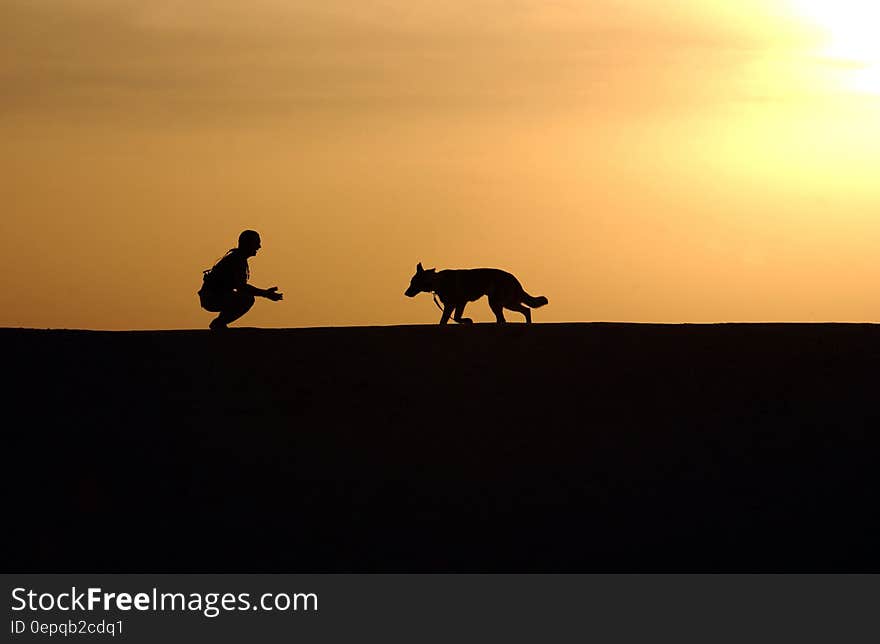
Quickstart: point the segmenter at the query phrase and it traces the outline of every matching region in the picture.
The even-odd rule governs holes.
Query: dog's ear
[[[424,270],[421,263],[419,262],[417,265],[416,273],[420,273]]]

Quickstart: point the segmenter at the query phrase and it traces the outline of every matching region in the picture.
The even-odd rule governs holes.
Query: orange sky
[[[872,321],[880,319],[880,51],[864,33],[874,3],[808,0],[591,0],[393,0],[367,1],[229,0],[5,0],[0,7],[0,190],[4,263],[0,296],[0,326],[120,329],[205,327],[212,316],[197,307],[200,274],[248,227],[261,231],[264,249],[251,262],[253,284],[282,287],[284,303],[259,302],[240,324],[265,327],[430,323],[440,317],[429,296],[402,296],[417,261],[437,268],[495,266],[515,272],[529,292],[550,298],[535,321]],[[478,322],[494,319],[484,300],[467,309]]]

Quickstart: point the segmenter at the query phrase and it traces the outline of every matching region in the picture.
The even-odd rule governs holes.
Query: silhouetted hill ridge
[[[25,482],[14,496],[10,570],[325,571],[878,570],[877,435],[876,373],[880,358],[880,326],[857,324],[766,324],[666,325],[594,323],[568,324],[235,329],[226,334],[192,331],[116,332],[0,329],[0,343],[14,368],[8,390],[18,415],[5,431],[15,479]]]

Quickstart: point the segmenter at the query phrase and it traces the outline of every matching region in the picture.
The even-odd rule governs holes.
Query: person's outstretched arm
[[[282,299],[283,295],[277,292],[278,288],[277,286],[266,289],[261,289],[247,283],[248,276],[247,263],[239,265],[235,274],[235,278],[234,290],[240,293],[246,293],[256,297],[263,297],[274,301],[278,301]]]
[[[246,283],[243,288],[244,292],[248,293],[256,297],[263,297],[275,301],[283,300],[283,294],[278,292],[278,287],[274,286],[267,289],[261,289]]]

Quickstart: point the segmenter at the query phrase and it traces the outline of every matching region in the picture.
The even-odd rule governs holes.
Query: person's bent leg
[[[254,296],[249,294],[233,294],[228,301],[217,317],[210,325],[211,329],[223,328],[232,322],[238,319],[248,312],[254,304],[255,300]]]

